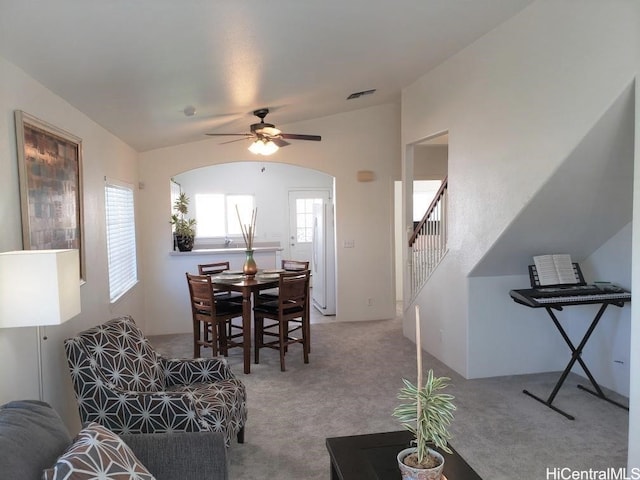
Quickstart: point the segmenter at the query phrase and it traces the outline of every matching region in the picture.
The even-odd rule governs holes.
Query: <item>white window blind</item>
[[[134,193],[132,187],[107,182],[105,186],[106,220],[110,300],[113,303],[137,283],[137,268],[134,205]]]

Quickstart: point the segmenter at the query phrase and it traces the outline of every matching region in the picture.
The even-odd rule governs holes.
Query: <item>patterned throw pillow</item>
[[[116,434],[96,423],[89,423],[78,435],[72,444],[62,456],[58,459],[53,467],[43,472],[42,480],[84,480],[97,479],[122,480],[155,480],[148,470],[140,463],[131,450]]]

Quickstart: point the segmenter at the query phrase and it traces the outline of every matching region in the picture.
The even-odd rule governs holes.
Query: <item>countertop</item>
[[[170,256],[199,255],[226,254],[243,254],[246,252],[246,248],[237,247],[223,247],[221,248],[197,249],[187,252],[173,251],[169,252]],[[273,252],[282,251],[283,247],[269,246],[263,247],[254,247],[254,253],[267,252]]]

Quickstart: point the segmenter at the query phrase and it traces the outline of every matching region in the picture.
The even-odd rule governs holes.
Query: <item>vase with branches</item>
[[[402,479],[441,480],[444,464],[444,457],[438,450],[451,454],[448,441],[451,437],[449,427],[453,418],[453,413],[456,409],[453,395],[442,392],[449,386],[450,378],[446,377],[436,377],[432,369],[427,372],[427,378],[423,385],[422,377],[419,309],[416,305],[416,343],[418,362],[418,375],[416,386],[408,380],[403,379],[404,386],[398,394],[398,398],[405,402],[395,408],[393,414],[407,429],[413,433],[415,446],[404,450],[398,454],[398,461],[402,474]]]
[[[254,249],[255,226],[257,214],[257,208],[252,209],[250,223],[243,225],[238,207],[236,204],[236,211],[241,230],[246,247],[246,258],[243,267],[243,272],[247,278],[253,278],[257,272],[257,265],[253,257]]]

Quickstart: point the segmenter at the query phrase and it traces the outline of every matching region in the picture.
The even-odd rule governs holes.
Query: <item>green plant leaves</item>
[[[178,212],[171,215],[170,220],[170,224],[174,225],[176,235],[194,237],[196,232],[195,230],[196,220],[194,219],[186,219],[185,217],[188,212],[189,199],[183,191],[175,201],[173,206],[174,210]]]
[[[446,442],[451,438],[448,428],[453,418],[453,411],[457,410],[453,402],[455,396],[441,391],[449,386],[450,377],[435,377],[433,372],[430,368],[425,384],[419,389],[409,381],[403,378],[404,386],[398,393],[398,399],[406,402],[395,408],[393,414],[404,426],[416,436],[419,461],[423,461],[427,453],[428,445],[431,441],[436,447],[448,453],[452,453]],[[420,398],[421,412],[420,418],[418,420],[418,398]]]

